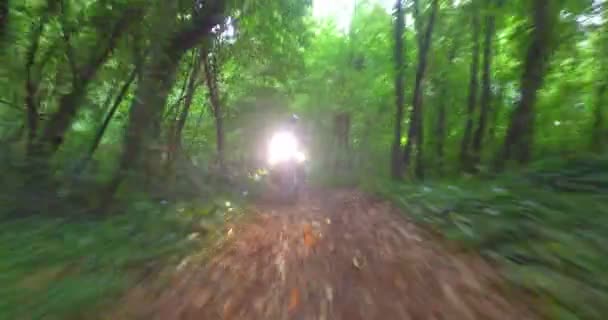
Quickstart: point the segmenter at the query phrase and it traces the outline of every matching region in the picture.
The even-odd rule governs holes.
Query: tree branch
[[[79,76],[79,82],[75,84],[71,92],[60,97],[58,110],[53,114],[41,137],[39,148],[41,148],[48,144],[51,146],[48,150],[38,150],[41,152],[47,152],[54,153],[61,144],[65,133],[78,109],[80,100],[86,92],[86,87],[104,62],[113,50],[120,35],[141,11],[139,10],[126,10],[115,24],[112,29],[108,38],[107,44],[102,51],[98,55],[92,54],[88,63],[78,72]]]
[[[64,44],[66,48],[66,53],[68,60],[69,65],[72,72],[72,82],[74,86],[80,81],[78,78],[78,68],[73,48],[71,44],[71,36],[72,30],[68,30],[67,24],[66,13],[67,10],[65,2],[61,0],[59,5],[61,11],[60,16],[61,34]]]
[[[32,39],[26,54],[26,60],[25,71],[26,75],[25,84],[25,88],[26,94],[25,98],[27,125],[28,123],[28,132],[27,153],[30,154],[32,147],[32,143],[36,135],[38,124],[38,115],[39,103],[37,98],[39,81],[34,80],[33,71],[36,55],[38,51],[40,42],[40,38],[44,31],[45,26],[49,18],[48,13],[44,12],[40,18],[37,25],[32,26]]]
[[[181,55],[181,53],[195,46],[201,38],[211,33],[213,27],[224,22],[223,10],[225,5],[225,1],[219,0],[209,0],[208,2],[196,11],[205,13],[203,14],[196,14],[193,22],[182,29],[169,43],[170,52],[176,55]]]

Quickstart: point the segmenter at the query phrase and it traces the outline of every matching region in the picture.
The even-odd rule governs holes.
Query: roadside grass
[[[454,181],[439,181],[420,184],[397,184],[384,182],[371,184],[368,189],[390,199],[415,219],[438,230],[448,238],[456,241],[497,262],[504,269],[507,279],[512,283],[533,293],[542,300],[541,312],[550,319],[605,319],[608,312],[608,193],[607,158],[602,159],[544,163],[536,164],[530,171],[516,175],[504,175],[493,180],[465,179]]]
[[[160,203],[148,201],[136,201],[122,212],[103,218],[85,216],[81,218],[38,215],[23,219],[0,222],[0,319],[96,319],[101,315],[97,312],[112,305],[124,291],[162,269],[180,262],[184,257],[201,249],[233,212],[233,205],[225,201],[216,201],[205,204],[189,203]]]

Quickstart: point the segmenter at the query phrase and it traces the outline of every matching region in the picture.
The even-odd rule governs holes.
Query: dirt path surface
[[[256,217],[249,222],[233,228],[227,245],[204,265],[194,267],[180,273],[170,286],[145,304],[144,310],[138,311],[138,318],[147,319],[349,319],[530,319],[535,318],[523,304],[504,297],[499,289],[500,279],[494,270],[479,258],[468,255],[452,253],[441,245],[439,241],[400,215],[386,202],[378,201],[354,191],[318,192],[308,195],[295,206],[258,205],[253,210],[257,211]]]

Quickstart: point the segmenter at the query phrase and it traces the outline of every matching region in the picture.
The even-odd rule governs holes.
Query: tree
[[[486,0],[485,34],[484,38],[482,82],[481,105],[480,113],[478,123],[474,134],[472,148],[472,167],[475,168],[480,164],[482,146],[487,126],[488,116],[491,111],[491,101],[492,97],[491,86],[491,72],[493,49],[492,51],[495,28],[495,17],[493,13],[493,0]]]
[[[394,136],[392,148],[392,157],[391,174],[394,179],[399,179],[402,174],[401,143],[404,100],[404,71],[405,67],[404,62],[404,40],[403,42],[405,24],[404,19],[404,13],[402,0],[397,0],[395,7],[395,24],[394,28],[395,32],[394,40],[395,74],[395,91],[396,107]]]
[[[103,122],[99,128],[87,153],[78,171],[84,170],[89,162],[92,158],[100,143],[111,121],[132,84],[137,76],[138,70],[133,70],[127,79],[123,84],[114,100],[105,117]],[[109,94],[108,97],[111,98],[113,94]]]
[[[64,136],[81,105],[81,101],[85,95],[88,86],[116,46],[118,39],[129,25],[133,18],[138,16],[141,11],[127,8],[118,19],[114,22],[110,19],[110,28],[107,34],[102,30],[108,26],[103,22],[97,25],[101,34],[105,36],[105,43],[102,44],[101,50],[97,49],[100,45],[96,42],[93,47],[86,51],[91,53],[85,58],[85,62],[81,64],[75,60],[75,56],[72,53],[71,44],[67,43],[68,58],[72,71],[72,86],[71,91],[58,98],[58,106],[57,111],[52,114],[43,130],[34,141],[31,142],[30,157],[36,159],[36,163],[44,168],[40,161],[46,162],[54,153],[64,141]],[[30,135],[36,130],[35,121],[30,120]],[[27,114],[33,114],[37,110],[30,110]],[[65,42],[69,41],[68,37]]]
[[[6,29],[8,24],[9,12],[9,4],[8,0],[0,0],[0,48],[2,44],[7,32]]]
[[[414,147],[416,150],[416,160],[415,173],[418,178],[424,178],[423,151],[423,141],[424,136],[423,123],[423,83],[426,71],[428,61],[427,57],[431,45],[432,37],[436,16],[439,9],[439,5],[438,0],[433,0],[429,20],[426,27],[424,35],[420,43],[421,46],[418,51],[418,63],[416,73],[413,97],[412,103],[413,107],[410,118],[410,126],[408,132],[408,138],[404,153],[404,162],[407,169],[410,163],[410,156]]]
[[[532,4],[532,20],[533,26],[530,43],[524,63],[520,92],[521,98],[512,114],[503,145],[497,160],[497,166],[500,170],[508,160],[517,160],[520,164],[530,161],[534,134],[535,106],[538,91],[542,86],[544,77],[553,48],[553,32],[558,13],[552,1],[546,0],[535,0]]]
[[[600,62],[597,69],[596,82],[595,104],[593,114],[593,122],[591,130],[591,150],[598,152],[602,151],[608,140],[608,132],[605,127],[606,101],[606,93],[608,90],[608,81],[606,77],[608,74],[608,69],[606,66],[606,54],[608,54],[608,37],[606,33],[608,30],[608,22],[604,20],[603,24],[599,29],[600,34],[598,36],[596,47],[597,47],[596,52],[597,58]],[[608,17],[608,12],[604,7],[604,18]]]
[[[607,139],[605,131],[605,112],[606,98],[605,98],[608,87],[607,81],[602,77],[598,82],[596,92],[596,100],[595,102],[592,132],[592,150],[596,152],[601,151],[604,146]]]
[[[444,155],[446,132],[446,119],[447,117],[446,112],[446,107],[448,96],[448,84],[446,79],[447,75],[447,72],[442,72],[439,76],[438,85],[439,89],[438,100],[437,121],[435,125],[436,147],[437,169],[440,174],[443,174],[444,166]],[[448,48],[447,61],[447,66],[448,68],[452,66],[458,50],[459,44],[459,39],[454,36],[449,49]]]
[[[182,132],[189,114],[195,92],[199,84],[198,80],[200,73],[201,63],[205,58],[207,51],[205,47],[197,49],[193,53],[193,63],[187,79],[185,83],[183,105],[180,111],[177,107],[176,118],[172,120],[173,123],[169,130],[167,162],[166,161],[167,174],[171,175],[173,174],[174,164],[176,159],[182,151]],[[182,101],[181,97],[178,101]]]
[[[480,26],[479,9],[477,3],[473,2],[471,5],[472,13],[472,24],[472,49],[469,82],[469,87],[468,100],[466,112],[465,128],[460,148],[460,162],[461,168],[467,171],[471,171],[472,169],[471,163],[472,159],[470,152],[471,137],[473,128],[473,120],[477,106],[478,92],[478,76],[479,60],[480,46],[479,42]]]
[[[160,118],[170,90],[173,84],[175,72],[182,56],[188,50],[195,46],[200,40],[210,36],[213,27],[223,22],[224,1],[209,1],[191,8],[193,19],[184,25],[177,27],[175,32],[161,33],[159,39],[152,44],[150,50],[150,57],[145,65],[136,94],[132,102],[129,121],[125,136],[124,146],[118,169],[105,191],[107,197],[111,197],[126,174],[133,168],[139,168],[141,164],[150,173],[151,168],[159,167],[160,155],[157,148],[160,123]],[[167,16],[171,13],[175,14],[174,9],[168,4],[164,4],[156,8],[156,23],[153,27],[157,32],[166,28]],[[142,164],[142,155],[145,151],[147,162]]]
[[[210,51],[204,56],[203,61],[205,76],[211,109],[215,123],[216,143],[217,163],[221,174],[225,174],[224,145],[224,136],[223,113],[219,91],[218,84],[219,66],[216,58],[217,52]]]
[[[41,37],[50,14],[46,12],[39,17],[37,22],[32,25],[30,44],[29,45],[26,54],[26,59],[25,72],[26,76],[25,81],[25,93],[26,91],[25,104],[26,108],[28,129],[27,140],[27,154],[31,155],[34,151],[34,141],[36,137],[38,129],[39,113],[38,90],[38,84],[39,80],[35,77],[34,73],[36,56],[39,48],[40,38]],[[51,7],[46,9],[50,11]]]

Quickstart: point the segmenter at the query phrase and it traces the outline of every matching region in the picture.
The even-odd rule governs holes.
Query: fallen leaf
[[[229,299],[224,305],[223,308],[223,317],[224,319],[228,319],[231,318],[234,310],[232,302],[233,301]]]
[[[311,247],[315,244],[316,240],[314,236],[315,235],[309,234],[308,233],[304,235],[304,240],[305,244],[309,247]]]
[[[307,223],[305,223],[303,229],[304,229],[304,233],[310,233],[312,232],[312,228],[311,224]]]
[[[321,301],[320,304],[320,309],[319,320],[326,320],[327,318],[328,310],[327,306],[327,302],[325,301]]]
[[[353,257],[353,261],[352,259],[353,264],[357,269],[361,269],[361,263],[357,257]]]
[[[206,305],[206,303],[210,300],[211,296],[211,292],[207,290],[205,290],[201,292],[197,298],[195,298],[193,302],[194,304],[197,308],[201,308]]]
[[[331,303],[333,300],[333,288],[328,285],[325,286],[325,291],[327,300]]]
[[[291,312],[293,312],[297,307],[299,303],[299,292],[297,288],[293,288],[291,291],[290,298],[290,302],[288,307],[288,311]]]
[[[312,231],[312,228],[309,223],[304,226],[304,242],[307,247],[311,247],[316,243],[316,239]]]

